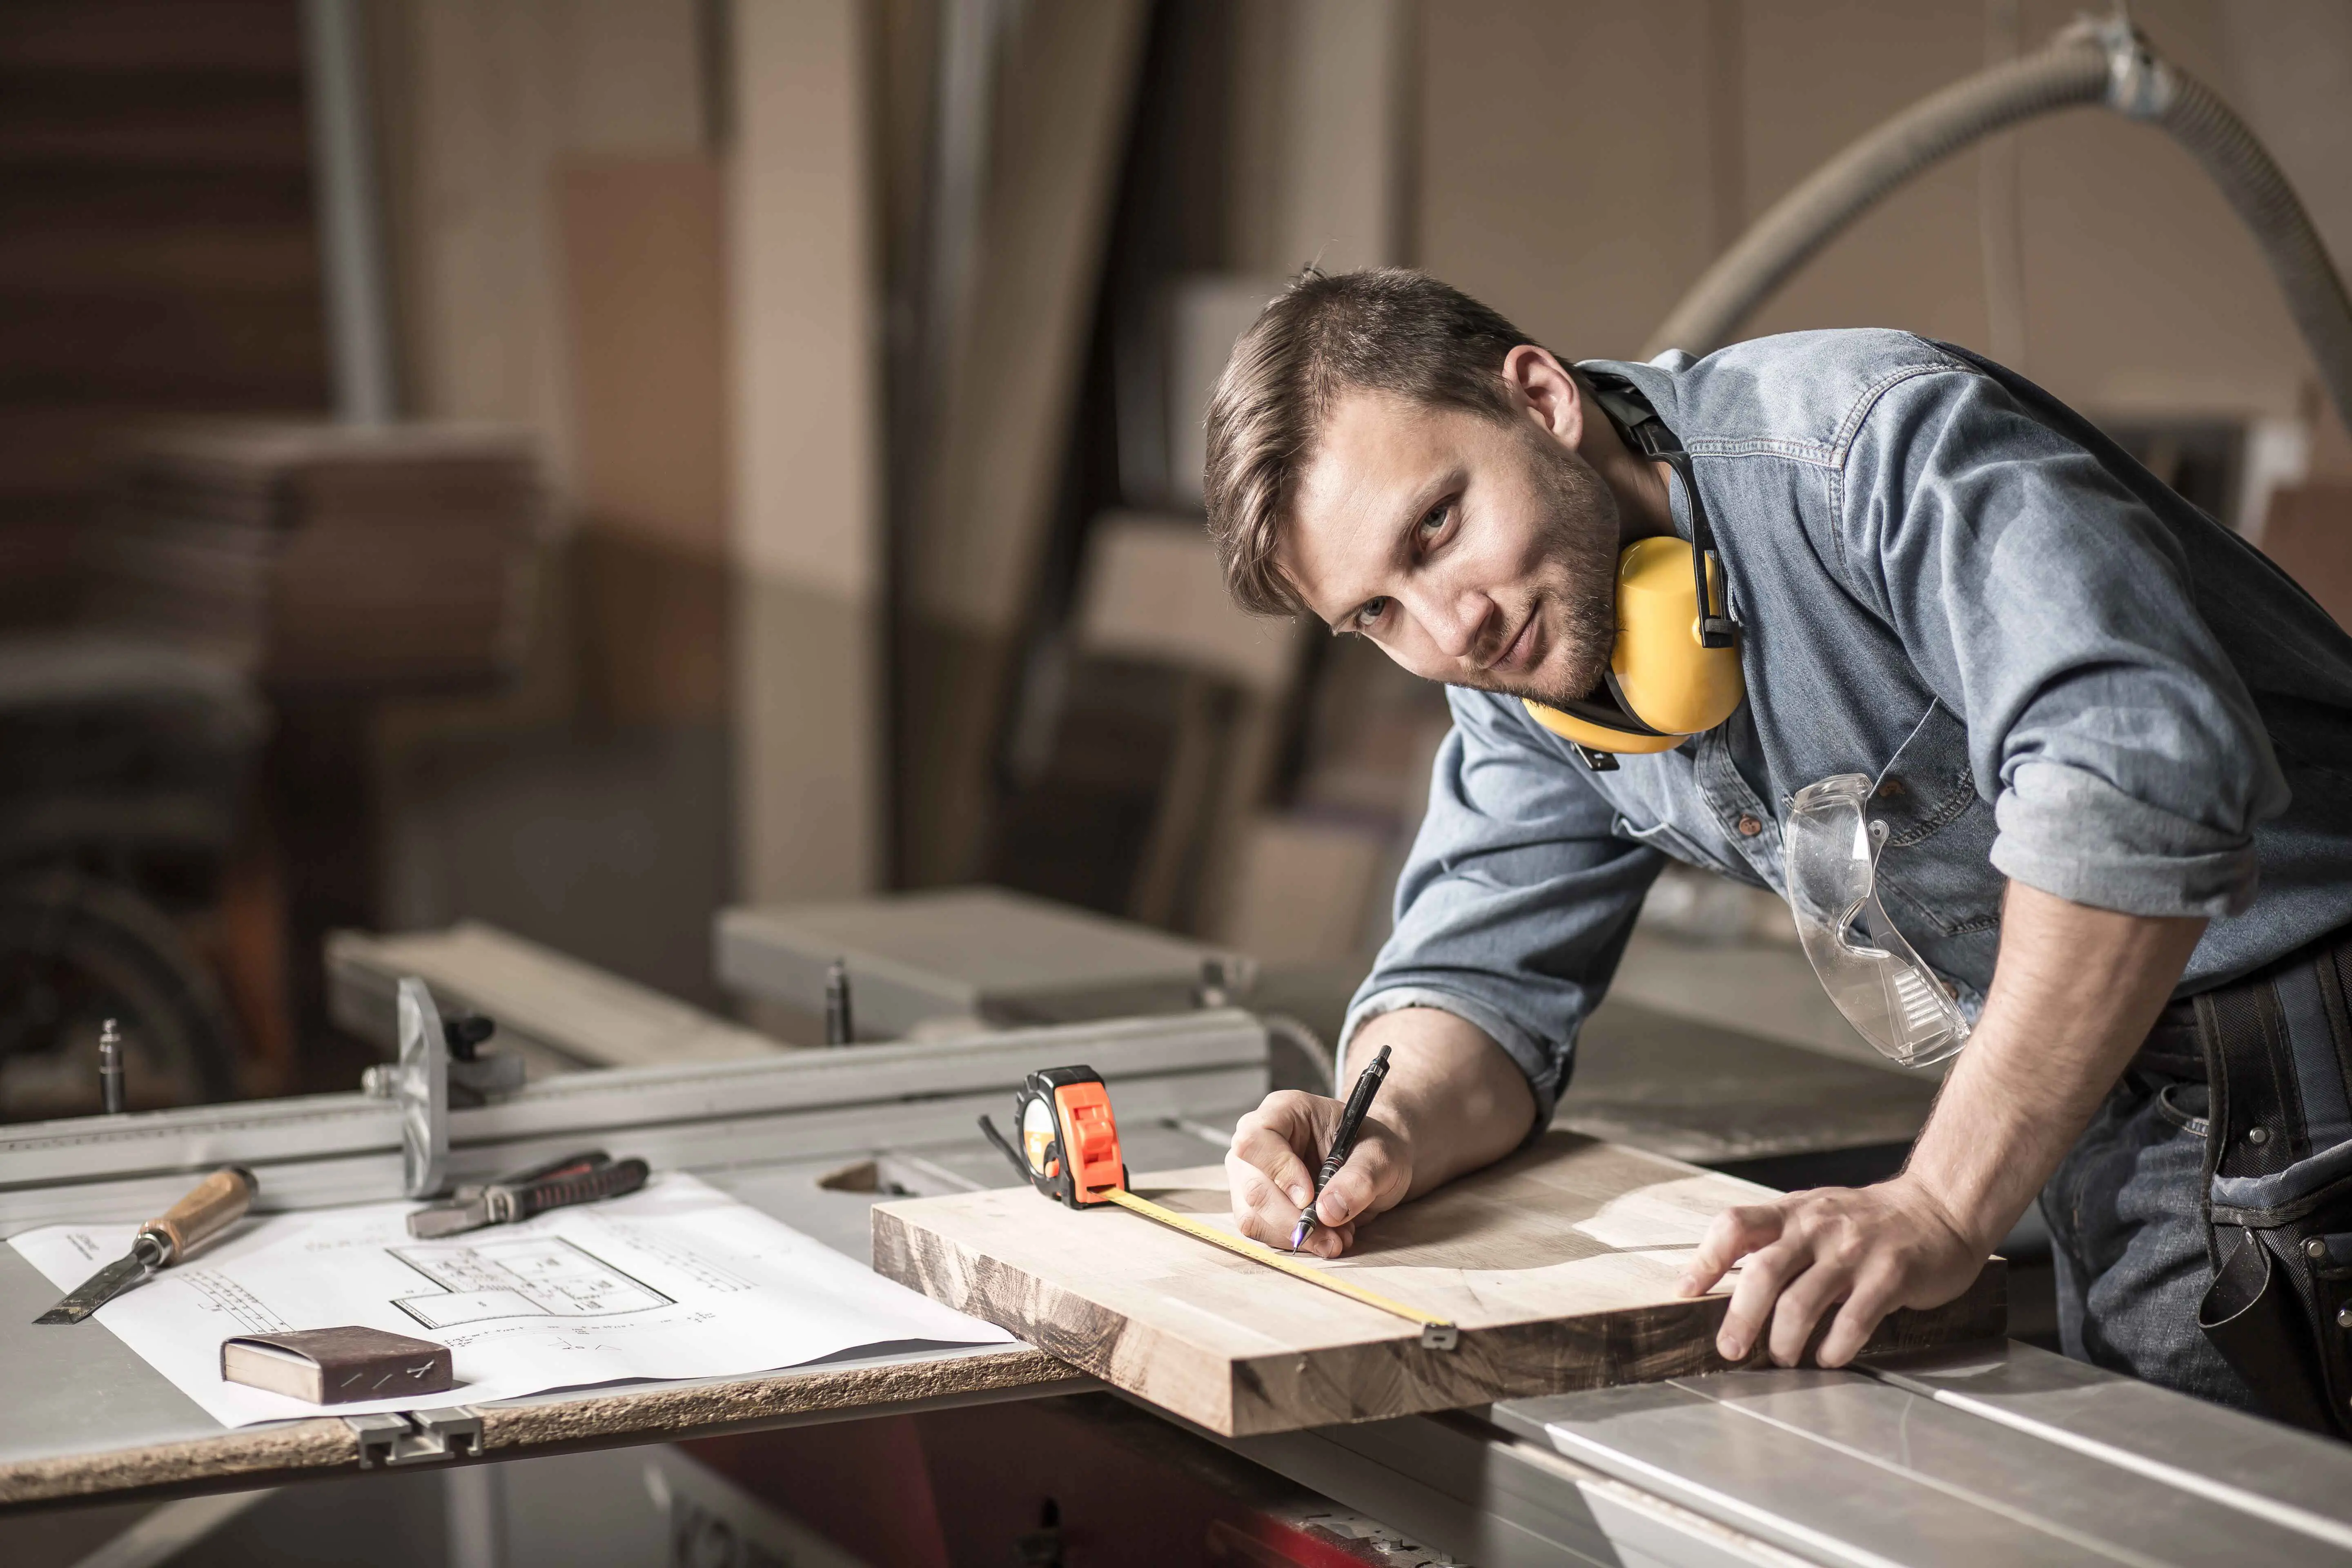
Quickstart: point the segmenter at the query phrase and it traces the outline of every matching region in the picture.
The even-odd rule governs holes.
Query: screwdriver
[[[162,1216],[142,1226],[128,1255],[104,1267],[52,1309],[34,1321],[39,1324],[80,1322],[124,1289],[142,1281],[157,1269],[177,1263],[247,1214],[257,1191],[257,1180],[248,1169],[234,1165],[215,1170]]]
[[[1316,1198],[1346,1162],[1378,1089],[1388,1070],[1390,1047],[1384,1047],[1360,1074],[1344,1107],[1334,1141],[1315,1183]],[[1302,1212],[1291,1239],[1290,1251],[1297,1252],[1311,1230],[1320,1223],[1313,1199]]]

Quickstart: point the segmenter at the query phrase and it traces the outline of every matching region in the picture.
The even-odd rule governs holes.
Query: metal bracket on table
[[[430,992],[422,979],[404,977],[397,984],[398,1057],[395,1064],[369,1067],[362,1078],[363,1093],[397,1102],[401,1111],[404,1195],[414,1198],[437,1195],[446,1185],[449,1100],[448,1061],[443,1022]]]
[[[369,1067],[362,1080],[364,1093],[395,1101],[401,1109],[404,1195],[413,1198],[435,1197],[448,1189],[449,1113],[453,1106],[479,1106],[522,1088],[525,1066],[519,1055],[481,1051],[480,1047],[496,1030],[492,1020],[478,1015],[460,1015],[445,1020],[424,980],[407,975],[397,984],[398,1059],[394,1064]]]
[[[425,1411],[360,1415],[342,1418],[359,1440],[361,1468],[369,1468],[478,1458],[482,1454],[482,1419],[478,1412],[464,1405]]]

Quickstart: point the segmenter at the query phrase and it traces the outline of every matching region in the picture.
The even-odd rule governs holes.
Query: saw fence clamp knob
[[[117,1019],[110,1017],[103,1021],[99,1045],[99,1074],[102,1111],[109,1115],[122,1114],[127,1109],[121,1036]]]

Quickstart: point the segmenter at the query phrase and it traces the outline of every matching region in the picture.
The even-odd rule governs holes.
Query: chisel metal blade
[[[81,1321],[127,1287],[144,1278],[152,1264],[144,1247],[135,1247],[130,1254],[100,1269],[51,1310],[35,1320],[36,1324],[76,1323]]]

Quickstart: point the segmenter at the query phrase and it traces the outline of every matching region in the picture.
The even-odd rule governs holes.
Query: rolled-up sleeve
[[[1956,368],[1916,375],[1884,394],[1858,427],[1842,471],[1835,547],[1847,584],[1885,616],[1918,669],[1966,721],[1977,792],[1995,806],[1993,864],[2005,877],[2081,904],[2139,915],[2227,915],[2244,910],[2255,894],[2254,826],[2285,809],[2288,792],[2252,698],[2200,614],[2181,545],[2162,520],[2082,446],[2032,417],[2008,389],[1984,374]]]
[[[1395,929],[1353,1001],[1339,1043],[1340,1061],[1354,1033],[1369,1018],[1406,1006],[1430,1006],[1461,1016],[1491,1037],[1526,1073],[1538,1103],[1534,1131],[1547,1124],[1568,1075],[1576,1037],[1617,966],[1643,897],[1664,861],[1661,852],[1611,835],[1615,815],[1575,763],[1540,739],[1516,700],[1456,689],[1448,692],[1455,721],[1435,761],[1427,813],[1397,888]]]

